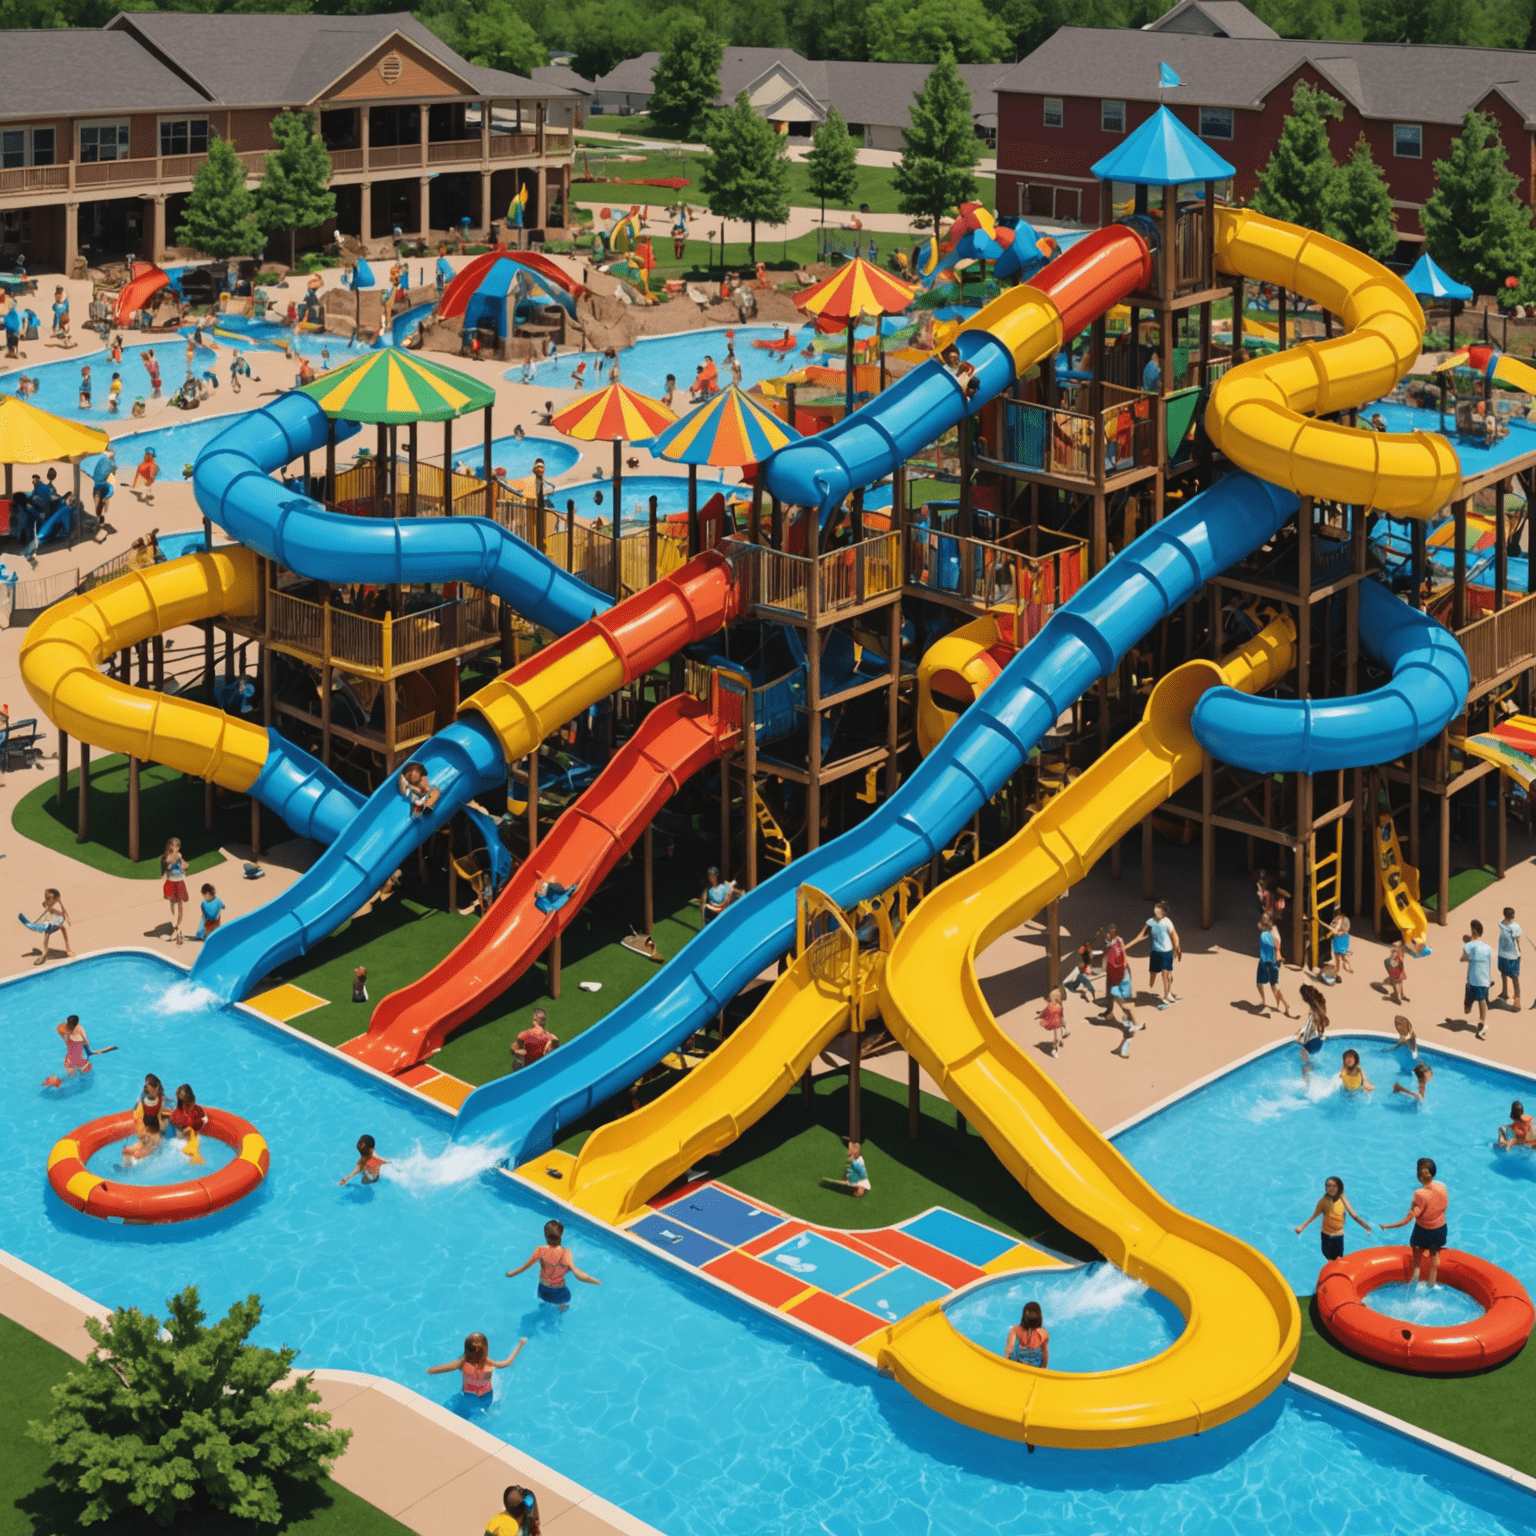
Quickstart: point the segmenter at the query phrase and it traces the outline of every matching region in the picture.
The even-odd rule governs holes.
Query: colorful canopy
[[[738,467],[761,462],[789,443],[798,440],[799,434],[733,384],[664,430],[650,445],[651,452],[664,459],[697,465]]]
[[[421,420],[446,421],[492,404],[496,397],[494,388],[456,370],[423,361],[419,355],[390,346],[366,354],[302,387],[302,392],[310,396],[328,416],[345,421],[399,425]]]
[[[1235,175],[1235,168],[1214,151],[1165,106],[1161,107],[1132,133],[1118,147],[1091,167],[1093,175],[1104,181],[1153,186],[1176,186],[1187,183],[1224,180]]]
[[[551,426],[565,435],[584,441],[621,439],[633,443],[648,441],[677,420],[676,414],[658,401],[630,390],[622,384],[611,384],[592,395],[579,398],[552,417]]]
[[[916,289],[891,276],[876,265],[856,257],[818,284],[795,297],[794,304],[811,314],[844,321],[860,315],[899,314],[905,311],[914,299]]]
[[[1454,280],[1433,261],[1426,251],[1407,274],[1404,280],[1411,293],[1420,298],[1469,301],[1475,296],[1471,288]]]
[[[108,440],[106,432],[55,416],[17,397],[0,397],[0,464],[43,464],[69,460],[85,454],[105,450]]]

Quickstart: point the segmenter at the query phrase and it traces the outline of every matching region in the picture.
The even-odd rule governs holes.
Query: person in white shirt
[[[1463,1009],[1463,1016],[1469,1014],[1475,1002],[1478,1014],[1476,1037],[1479,1041],[1486,1040],[1487,997],[1491,983],[1492,965],[1492,950],[1484,940],[1482,924],[1474,919],[1469,925],[1471,931],[1464,937],[1463,960],[1467,967]]]
[[[1152,914],[1132,943],[1138,942],[1143,936],[1150,936],[1151,944],[1149,985],[1155,985],[1160,976],[1163,999],[1158,1005],[1160,1012],[1179,999],[1170,989],[1175,958],[1181,958],[1180,940],[1165,903],[1157,903]]]
[[[1501,978],[1501,992],[1499,1000],[1504,1006],[1510,1006],[1510,989],[1513,985],[1513,1011],[1521,1010],[1520,975],[1522,930],[1515,918],[1515,908],[1505,907],[1499,927],[1499,942],[1496,967]]]

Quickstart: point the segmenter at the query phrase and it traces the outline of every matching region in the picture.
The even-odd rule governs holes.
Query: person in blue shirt
[[[1160,391],[1161,381],[1161,369],[1159,357],[1154,353],[1149,359],[1143,370],[1142,381],[1142,389],[1148,392],[1155,393]]]
[[[1287,1017],[1292,1017],[1291,1011],[1280,990],[1280,952],[1278,939],[1275,933],[1273,917],[1266,912],[1259,920],[1259,958],[1257,970],[1257,984],[1261,1011],[1268,1007],[1265,996],[1265,986],[1269,987],[1273,993],[1275,1006],[1281,1009]]]
[[[204,884],[200,891],[201,899],[200,903],[201,921],[194,938],[198,940],[203,940],[220,926],[225,908],[225,903],[217,897],[215,887],[211,884]]]
[[[18,305],[13,301],[5,313],[4,322],[7,355],[10,359],[17,357],[21,335],[21,314]]]
[[[701,899],[701,911],[703,923],[707,924],[720,914],[740,893],[735,881],[725,881],[717,867],[710,867],[707,872],[707,884],[705,892]]]
[[[1473,920],[1463,942],[1463,962],[1467,967],[1463,1008],[1463,1016],[1467,1016],[1475,1002],[1478,1013],[1476,1037],[1479,1041],[1486,1040],[1487,1001],[1492,976],[1493,962],[1491,947],[1483,940],[1483,927],[1479,921]]]
[[[856,1197],[862,1197],[870,1191],[871,1185],[866,1165],[862,1155],[862,1144],[857,1141],[850,1141],[847,1150],[847,1163],[843,1180],[831,1179],[824,1181],[825,1186],[846,1191]]]

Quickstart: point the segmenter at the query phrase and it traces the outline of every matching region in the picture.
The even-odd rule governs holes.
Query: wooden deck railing
[[[1467,657],[1473,690],[1517,666],[1536,661],[1536,594],[1515,600],[1499,612],[1485,615],[1455,633]]]
[[[858,544],[829,551],[816,557],[816,601],[818,614],[830,614],[858,606],[899,589],[902,583],[901,535],[893,532],[868,537]],[[778,611],[810,616],[812,559],[732,538],[723,546],[737,568],[745,608]]]
[[[906,582],[909,589],[926,590],[960,598],[995,617],[1003,639],[1018,647],[1034,637],[1060,604],[1077,592],[1087,575],[1086,542],[1066,535],[1051,534],[1061,547],[1034,557],[1009,545],[962,537],[933,528],[915,527],[907,531]]]
[[[1013,400],[1004,401],[1002,456],[1005,462],[1061,476],[1093,481],[1129,470],[1150,467],[1156,459],[1155,395],[1105,384],[1105,391],[1119,397],[1097,413]]]

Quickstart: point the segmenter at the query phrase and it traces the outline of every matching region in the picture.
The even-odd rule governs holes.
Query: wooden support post
[[[140,856],[140,761],[136,756],[130,756],[128,762],[128,858],[131,863],[138,863]]]
[[[539,814],[538,810],[539,790],[538,786],[539,774],[539,743],[535,743],[530,753],[526,790],[528,798],[526,808],[527,818],[528,848],[530,857],[537,848],[539,840]]]
[[[334,505],[336,497],[336,421],[333,417],[328,419],[325,464],[325,500],[328,505]]]
[[[623,596],[621,563],[622,488],[623,468],[622,457],[623,445],[621,440],[616,438],[613,442],[613,465],[611,539],[611,556],[612,570],[611,593],[617,603]]]
[[[1451,629],[1457,633],[1467,625],[1467,573],[1466,550],[1468,499],[1464,498],[1454,502],[1452,507],[1454,531],[1452,618]]]
[[[1291,907],[1293,926],[1292,940],[1293,964],[1305,965],[1306,921],[1308,905],[1305,882],[1308,874],[1307,857],[1311,842],[1313,818],[1313,783],[1311,775],[1297,774],[1296,779],[1296,842],[1293,852],[1293,878]]]
[[[730,766],[728,757],[722,756],[719,761],[720,775],[720,867],[723,879],[729,880],[731,867],[730,788]]]
[[[1502,610],[1508,586],[1508,554],[1507,549],[1508,533],[1505,500],[1507,481],[1500,479],[1495,488],[1495,530],[1496,542],[1495,565],[1495,612]]]
[[[1215,913],[1215,849],[1216,831],[1211,821],[1214,811],[1214,761],[1209,753],[1204,753],[1202,767],[1201,881],[1201,928],[1206,931],[1213,926]]]
[[[909,1140],[916,1142],[919,1138],[920,1120],[920,1068],[916,1057],[908,1056],[908,1080]]]
[[[848,1081],[849,1095],[849,1141],[854,1142],[862,1140],[861,1119],[861,1084],[860,1079],[862,1040],[862,1031],[856,1028],[851,1032]]]
[[[151,685],[154,691],[163,693],[165,688],[165,648],[163,635],[158,634],[153,637],[151,645]]]
[[[58,733],[58,760],[57,799],[61,814],[65,805],[68,789],[67,781],[69,768],[69,738],[64,730],[60,729]]]
[[[1508,860],[1508,827],[1506,777],[1502,772],[1495,772],[1497,813],[1495,861],[1495,872],[1498,879],[1503,879],[1506,873]]]
[[[214,825],[215,791],[214,781],[210,778],[204,780],[204,831],[211,831]]]
[[[1143,898],[1148,901],[1156,899],[1154,866],[1153,827],[1150,815],[1141,822],[1142,859],[1142,884]]]
[[[654,928],[654,840],[653,827],[648,823],[642,837],[643,855],[643,928],[646,936],[651,936]]]
[[[453,453],[452,448],[453,418],[444,421],[443,442],[443,512],[445,516],[454,516]]]
[[[204,647],[204,686],[209,704],[213,704],[215,675],[214,640],[213,622],[209,621],[203,625]]]
[[[485,516],[489,519],[494,519],[496,487],[493,460],[493,405],[489,403],[484,407],[484,419],[483,448],[484,452],[483,473],[485,481]],[[618,518],[617,508],[614,516]]]
[[[1045,908],[1046,928],[1047,989],[1057,987],[1060,982],[1060,944],[1059,899],[1052,899]]]
[[[551,998],[558,1001],[561,990],[561,959],[562,951],[561,934],[557,933],[548,949],[548,990]]]
[[[89,833],[89,780],[90,744],[82,739],[79,744],[78,801],[78,813],[77,842],[82,844],[87,841]]]
[[[1439,813],[1439,865],[1437,891],[1437,921],[1440,926],[1447,926],[1450,901],[1450,795],[1442,791],[1437,797]]]
[[[821,813],[822,733],[821,680],[821,633],[815,626],[806,630],[805,648],[808,666],[807,701],[808,739],[807,788],[807,853],[819,848]],[[813,592],[816,584],[815,566],[813,562],[810,581]],[[813,507],[807,514],[813,523],[816,513]]]
[[[757,855],[758,833],[755,810],[756,778],[755,693],[749,676],[747,677],[743,699],[743,765],[742,769],[744,804],[743,831],[745,843],[745,881],[747,890],[754,889],[757,882]]]

